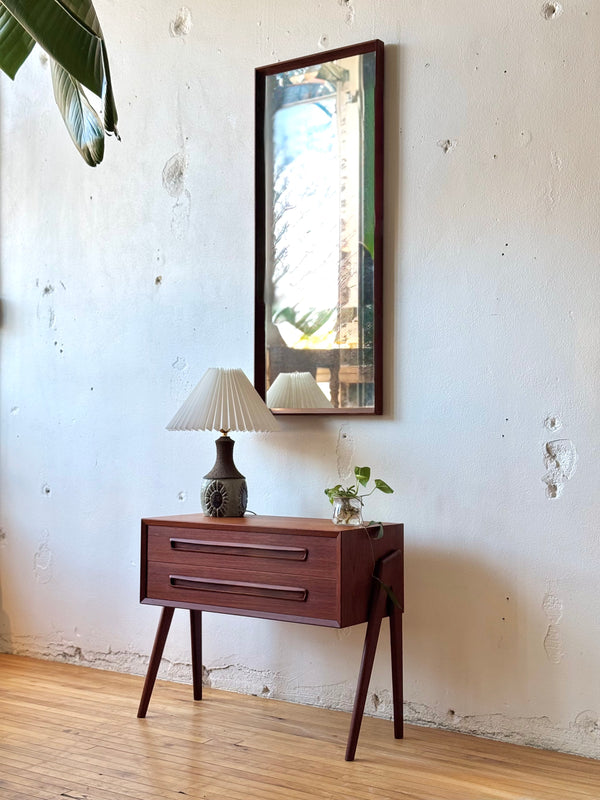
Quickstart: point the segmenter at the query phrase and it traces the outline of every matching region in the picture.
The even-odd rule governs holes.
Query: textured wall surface
[[[386,413],[381,419],[284,419],[279,434],[237,434],[237,464],[248,477],[251,508],[260,513],[326,517],[330,509],[322,490],[357,464],[368,464],[397,491],[370,499],[368,516],[406,523],[405,688],[408,720],[600,757],[600,569],[599,258],[600,5],[593,0],[493,0],[353,0],[189,1],[186,6],[154,0],[96,0],[111,58],[123,142],[108,141],[104,164],[92,171],[78,158],[53,104],[47,60],[36,51],[13,82],[0,77],[0,274],[2,298],[1,384],[0,648],[6,651],[142,674],[151,648],[158,609],[138,606],[139,517],[198,511],[200,478],[213,463],[213,433],[171,434],[163,427],[208,366],[253,367],[253,69],[263,64],[377,37],[386,44]],[[206,615],[205,678],[212,686],[338,708],[350,707],[364,628],[337,632],[283,623]],[[187,616],[179,611],[165,653],[164,676],[190,681]],[[386,627],[369,692],[368,713],[391,715]]]

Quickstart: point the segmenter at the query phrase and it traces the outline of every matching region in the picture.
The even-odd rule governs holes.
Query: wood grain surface
[[[5,800],[284,800],[538,800],[598,800],[600,796],[600,762],[426,728],[406,726],[404,740],[393,739],[391,721],[365,717],[356,762],[345,762],[342,757],[346,742],[349,714],[207,689],[201,703],[190,702],[190,686],[163,681],[146,719],[135,718],[143,678],[69,665],[0,654],[0,799]]]

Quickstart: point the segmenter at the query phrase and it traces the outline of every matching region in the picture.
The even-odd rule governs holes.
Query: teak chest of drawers
[[[188,515],[142,519],[140,602],[163,607],[137,716],[146,714],[175,607],[190,609],[194,700],[202,698],[202,610],[340,628],[368,622],[346,754],[347,761],[354,758],[382,617],[390,615],[394,732],[395,738],[402,738],[402,621],[403,599],[403,525],[383,524],[383,536],[377,538],[379,527],[363,528],[335,525],[328,520],[261,516],[223,518]]]

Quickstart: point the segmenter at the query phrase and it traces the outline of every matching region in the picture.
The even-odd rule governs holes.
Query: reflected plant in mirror
[[[256,69],[256,267],[255,386],[276,413],[381,413],[382,295],[383,43],[378,40]],[[284,376],[309,373],[319,390],[303,403],[308,394],[273,391]],[[271,405],[272,398],[287,405]]]

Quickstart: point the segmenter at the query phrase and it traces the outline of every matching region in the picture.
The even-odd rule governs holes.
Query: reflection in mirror
[[[381,311],[383,43],[375,41],[257,69],[256,260],[256,386],[273,410],[290,413],[381,413]]]
[[[271,408],[292,408],[296,409],[321,408],[332,408],[333,406],[310,372],[296,372],[290,373],[280,372],[269,387],[267,391],[267,405]]]

